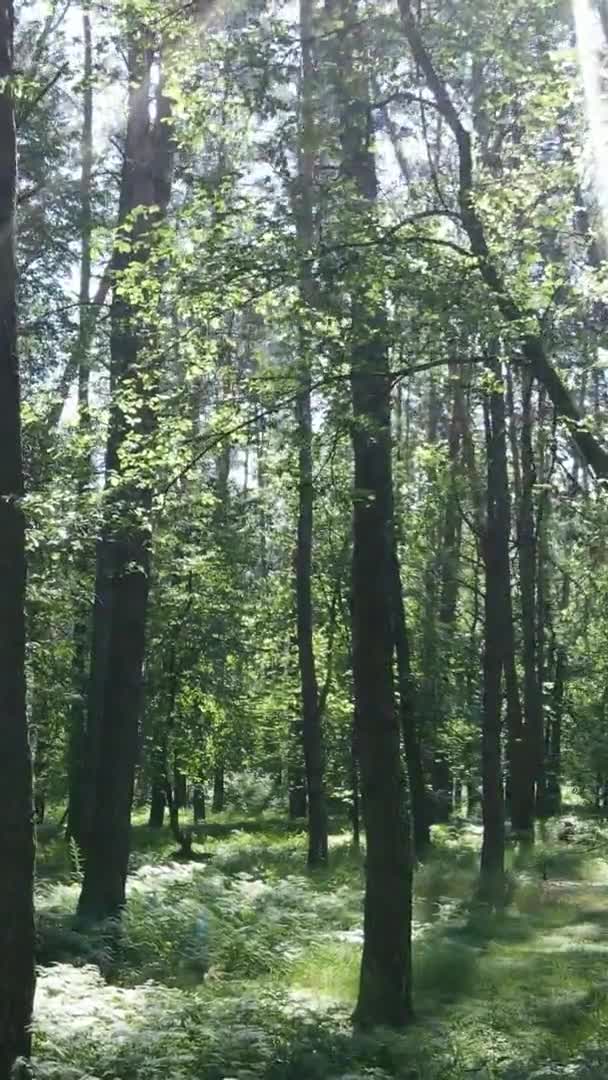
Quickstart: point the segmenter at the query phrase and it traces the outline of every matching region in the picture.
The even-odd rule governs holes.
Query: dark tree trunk
[[[364,912],[364,941],[359,990],[353,1022],[360,1027],[383,1025],[402,1027],[411,1019],[411,928],[412,860],[399,724],[395,706],[393,682],[394,623],[392,597],[394,538],[390,419],[391,386],[388,367],[386,314],[380,299],[371,297],[363,285],[360,266],[346,288],[350,292],[352,324],[350,346],[355,496],[353,522],[352,601],[354,696],[366,842],[366,882]],[[340,113],[343,181],[358,202],[357,215],[367,237],[373,231],[377,188],[367,75],[359,66],[358,8],[351,0],[328,0],[327,11],[341,20],[342,29],[332,72]]]
[[[434,537],[425,570],[423,628],[422,633],[422,673],[419,697],[420,726],[429,755],[428,773],[432,792],[430,804],[432,822],[448,822],[451,811],[452,776],[449,763],[442,748],[439,744],[443,725],[443,704],[439,673],[441,669],[441,636],[438,623],[438,610],[440,597],[441,558],[440,553],[440,532],[438,528],[434,531]],[[432,394],[430,407],[429,428],[429,438],[436,442],[437,429],[436,402]]]
[[[182,809],[186,808],[188,801],[188,794],[187,779],[185,775],[181,770],[177,761],[175,761],[173,770],[174,774],[174,781],[173,786],[174,796],[174,800],[178,808]],[[177,685],[175,685],[171,694],[171,712],[173,713],[174,704]],[[177,684],[177,670],[174,677]],[[172,715],[167,723],[172,723]]]
[[[513,617],[510,576],[508,586],[505,591],[505,614],[504,671],[506,698],[508,773],[506,788],[510,818],[513,829],[529,839],[533,839],[533,810],[534,804],[530,765],[527,753],[516,663]]]
[[[562,726],[567,668],[567,654],[563,643],[555,641],[555,633],[553,633],[554,670],[551,714],[549,724],[547,767],[546,805],[547,816],[555,816],[560,813],[562,801],[561,791],[562,753]],[[561,610],[567,609],[570,600],[570,578],[565,574],[563,581],[561,600]]]
[[[505,843],[501,740],[501,723],[502,701],[501,688],[504,659],[504,641],[508,628],[505,624],[505,594],[508,588],[509,544],[509,522],[504,397],[502,388],[495,387],[487,396],[484,405],[487,465],[487,512],[483,546],[485,569],[485,637],[483,661],[482,774],[482,801],[483,835],[481,858],[480,892],[487,899],[498,901],[504,893],[504,853]],[[493,361],[491,370],[498,380],[501,376],[500,365]]]
[[[536,780],[536,811],[539,818],[547,818],[547,776],[546,765],[549,752],[550,737],[549,722],[545,725],[544,704],[544,689],[547,676],[547,654],[546,650],[547,630],[551,621],[551,609],[549,592],[548,537],[551,509],[551,499],[549,487],[551,465],[545,461],[543,427],[546,410],[546,394],[541,386],[538,396],[538,455],[541,468],[541,478],[542,484],[537,507],[536,618],[537,656],[537,680],[539,689],[540,707],[541,714],[538,753],[538,768]]]
[[[206,808],[205,791],[203,786],[199,784],[195,786],[193,793],[193,813],[194,823],[197,824],[206,819]]]
[[[154,434],[153,384],[160,360],[154,354],[152,329],[144,334],[140,314],[115,287],[111,312],[111,402],[105,472],[109,482],[104,528],[98,545],[87,742],[88,774],[92,795],[86,830],[84,879],[79,904],[79,916],[90,921],[118,915],[124,905],[130,840],[130,819],[143,687],[143,666],[150,567],[149,522],[152,498],[152,477],[143,473],[134,479],[124,472],[124,456],[133,433],[149,442]],[[118,278],[136,262],[145,264],[150,253],[153,226],[163,217],[170,193],[172,154],[168,100],[158,88],[155,119],[150,114],[150,74],[155,54],[138,36],[129,45],[130,83],[126,141],[118,221],[132,241],[127,251],[118,246],[113,257],[113,272]],[[157,211],[129,220],[137,207],[157,207]],[[125,394],[138,402],[136,409],[125,410]]]
[[[34,954],[35,941],[33,907],[34,843],[32,773],[26,714],[25,689],[25,536],[21,500],[23,493],[19,375],[16,333],[15,211],[16,199],[16,147],[14,101],[12,93],[14,12],[11,0],[0,1],[0,747],[0,1080],[9,1080],[15,1059],[30,1055],[30,1025],[35,985]]]
[[[78,466],[78,496],[83,497],[91,481],[91,458],[88,443],[90,425],[89,408],[89,349],[92,330],[92,317],[90,306],[92,219],[91,206],[91,190],[93,155],[93,65],[91,23],[88,8],[84,5],[83,12],[84,62],[83,67],[83,126],[81,142],[81,173],[80,182],[81,240],[79,332],[76,348],[78,364],[78,415],[79,433],[85,444]],[[85,840],[84,832],[86,791],[85,780],[87,659],[89,616],[89,603],[77,596],[73,633],[72,683],[73,700],[70,708],[68,758],[68,812],[66,833],[82,850]],[[75,559],[75,575],[79,589],[90,569],[92,554],[82,546]]]
[[[324,754],[321,709],[313,641],[312,563],[314,498],[313,479],[311,391],[311,336],[308,321],[314,318],[315,288],[307,258],[314,245],[313,195],[316,128],[313,111],[314,66],[312,53],[313,33],[313,0],[300,0],[301,83],[300,88],[301,111],[296,218],[297,235],[303,258],[300,274],[300,295],[304,308],[300,320],[300,358],[299,391],[296,402],[298,454],[298,522],[295,564],[295,580],[298,654],[302,705],[302,733],[308,804],[308,866],[326,863],[328,854],[328,835],[327,812],[324,787]]]
[[[352,835],[353,849],[358,852],[360,849],[360,828],[361,812],[360,805],[359,772],[356,735],[356,722],[353,722],[353,727],[351,735],[351,786],[352,790],[351,813]]]
[[[518,539],[522,617],[525,721],[522,761],[527,772],[526,785],[530,790],[527,801],[529,805],[529,820],[522,823],[521,827],[532,829],[534,806],[534,786],[539,784],[544,761],[544,736],[542,698],[538,670],[536,585],[537,551],[537,541],[534,517],[534,489],[536,477],[532,438],[532,377],[524,371],[522,394],[521,467],[521,496],[518,520]]]
[[[429,811],[419,736],[416,723],[416,694],[411,668],[409,642],[406,622],[399,562],[396,550],[393,561],[393,579],[392,583],[395,627],[395,648],[397,663],[401,727],[408,776],[414,847],[417,858],[423,858],[431,843]]]
[[[152,783],[150,804],[149,821],[149,827],[155,829],[161,829],[164,823],[164,818],[166,805],[165,788],[164,784],[155,779]]]
[[[551,721],[550,719],[547,771],[546,797],[545,804],[546,816],[557,816],[561,810],[561,759],[562,725],[565,677],[566,673],[566,658],[565,651],[560,644],[556,652]]]
[[[225,805],[225,772],[223,760],[219,760],[214,767],[213,780],[212,810],[215,814],[223,812]]]

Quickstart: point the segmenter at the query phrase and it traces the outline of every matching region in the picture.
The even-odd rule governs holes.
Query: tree
[[[16,146],[14,94],[14,14],[12,0],[2,0],[0,7],[0,741],[0,847],[2,863],[2,885],[0,899],[0,1080],[9,1080],[15,1059],[30,1054],[30,1026],[35,985],[33,891],[34,861],[34,841],[32,775],[26,713],[25,686],[25,529],[21,502],[23,495],[19,374],[17,351],[16,267],[15,262]]]
[[[485,634],[483,662],[482,771],[483,796],[482,809],[484,830],[481,854],[481,893],[489,899],[499,901],[504,891],[504,851],[505,847],[501,736],[502,720],[501,680],[505,664],[505,641],[511,630],[508,617],[510,596],[509,559],[509,505],[504,398],[500,364],[495,359],[489,366],[490,385],[484,403],[487,469],[487,513],[482,543],[485,569]]]
[[[308,865],[314,866],[326,861],[328,853],[327,818],[324,787],[324,752],[321,726],[323,704],[318,685],[313,642],[312,566],[314,495],[313,480],[311,380],[311,335],[306,323],[312,316],[315,305],[315,288],[309,260],[314,243],[313,191],[316,135],[314,117],[313,0],[300,0],[301,87],[301,121],[296,223],[302,258],[300,277],[300,294],[303,310],[300,322],[301,368],[299,377],[300,387],[296,402],[299,483],[298,530],[295,563],[295,579],[297,622],[297,638],[302,700],[302,736],[307,785],[309,833]]]
[[[83,118],[81,142],[81,165],[80,188],[81,214],[81,248],[79,298],[80,306],[77,344],[75,350],[78,366],[78,419],[79,433],[83,442],[78,480],[78,495],[82,500],[91,482],[90,422],[89,407],[90,364],[89,348],[92,329],[92,313],[90,308],[92,217],[91,196],[93,160],[93,52],[90,11],[85,4],[82,14],[84,51],[83,64]],[[80,848],[85,842],[83,831],[86,797],[85,785],[86,699],[87,652],[89,621],[89,603],[79,602],[74,619],[74,644],[72,670],[74,696],[70,712],[68,775],[68,808],[67,835],[75,840]],[[76,567],[77,583],[85,582],[89,564],[89,551],[82,548]]]
[[[393,682],[393,613],[394,537],[391,450],[391,388],[388,359],[387,321],[383,301],[367,279],[356,272],[348,282],[351,297],[350,364],[353,423],[354,489],[352,586],[353,673],[366,845],[366,885],[364,911],[364,943],[355,1023],[362,1028],[382,1024],[399,1028],[411,1018],[411,901],[412,875],[409,828]],[[362,65],[363,44],[357,24],[356,5],[348,0],[326,5],[329,15],[340,20],[333,76],[339,108],[343,176],[354,205],[349,208],[350,218],[364,233],[373,226],[378,191],[367,88],[368,77]]]
[[[150,329],[151,312],[137,298],[142,294],[154,305],[155,285],[150,286],[150,298],[146,297],[146,276],[155,233],[165,213],[171,190],[172,152],[168,99],[163,92],[162,77],[157,86],[155,115],[151,116],[151,69],[157,57],[146,30],[137,27],[130,30],[128,65],[130,83],[126,138],[121,185],[118,232],[113,258],[113,287],[111,345],[112,398],[106,452],[107,502],[102,536],[98,544],[87,736],[87,776],[91,801],[85,828],[85,870],[78,911],[82,918],[97,920],[118,914],[124,904],[129,847],[130,815],[140,713],[150,570],[150,519],[153,477],[140,473],[129,456],[143,447],[149,449],[155,428],[155,367],[158,361]]]

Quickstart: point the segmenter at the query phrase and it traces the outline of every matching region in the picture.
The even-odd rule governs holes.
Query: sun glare
[[[598,207],[601,217],[604,242],[608,242],[608,102],[603,91],[602,58],[602,30],[597,13],[589,0],[573,0],[573,4],[579,60],[584,87],[586,107],[593,160],[593,178]]]

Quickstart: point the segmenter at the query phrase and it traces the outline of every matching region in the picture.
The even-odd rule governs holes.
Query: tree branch
[[[567,421],[570,433],[585,460],[599,478],[608,482],[608,452],[581,422],[581,415],[563,381],[549,361],[540,331],[526,331],[525,326],[532,314],[538,327],[538,315],[519,308],[510,295],[491,257],[482,220],[475,207],[473,185],[473,160],[471,135],[465,128],[451,99],[445,83],[436,70],[432,59],[424,43],[412,12],[410,0],[398,0],[402,25],[414,59],[433,94],[438,108],[451,130],[457,143],[459,162],[459,201],[462,223],[469,240],[472,254],[477,258],[482,278],[495,297],[498,308],[508,323],[522,323],[521,351],[535,378],[544,385],[560,419]]]

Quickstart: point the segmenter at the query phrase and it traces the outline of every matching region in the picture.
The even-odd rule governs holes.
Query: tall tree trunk
[[[482,775],[483,797],[482,801],[483,835],[481,862],[480,892],[489,900],[498,901],[504,893],[504,809],[501,748],[502,674],[504,663],[504,641],[508,628],[505,624],[505,594],[508,589],[509,549],[509,520],[504,397],[502,388],[497,386],[488,392],[484,404],[487,468],[487,513],[483,544],[485,571],[485,639],[483,659]],[[500,365],[494,361],[490,367],[497,380],[501,377]]]
[[[352,327],[350,344],[355,496],[353,522],[352,600],[354,694],[366,840],[366,880],[364,914],[364,939],[359,992],[353,1021],[362,1028],[382,1024],[399,1028],[411,1018],[411,916],[412,862],[398,719],[395,708],[392,664],[394,644],[392,598],[394,539],[390,420],[390,382],[388,361],[386,316],[381,299],[372,297],[362,281],[360,267],[350,283]],[[362,50],[357,5],[350,0],[329,0],[325,8],[338,19],[341,26],[332,73],[340,108],[343,178],[358,200],[358,217],[373,229],[377,184],[366,73],[361,67]]]
[[[15,211],[16,199],[16,146],[13,89],[13,40],[14,16],[12,0],[0,0],[0,746],[0,1080],[9,1080],[13,1064],[19,1056],[29,1056],[31,1019],[35,984],[33,895],[34,841],[32,775],[25,700],[25,535],[21,501],[23,494],[19,375],[16,334]]]
[[[197,824],[206,819],[206,807],[205,790],[203,785],[199,783],[194,787],[192,803],[193,803],[193,815],[194,823]]]
[[[561,779],[562,725],[564,706],[565,688],[567,676],[567,653],[563,643],[554,639],[554,671],[547,768],[546,811],[548,816],[559,814],[561,809]],[[570,578],[564,574],[561,599],[561,610],[563,611],[568,607],[570,600]]]
[[[130,818],[143,684],[142,678],[150,567],[149,519],[152,499],[151,476],[131,477],[124,461],[133,435],[151,440],[155,424],[152,402],[158,358],[154,357],[152,327],[145,332],[141,324],[141,314],[119,287],[122,275],[137,263],[145,265],[153,242],[152,231],[163,215],[170,195],[172,147],[169,125],[169,103],[159,86],[154,120],[150,108],[150,71],[155,58],[151,47],[134,34],[129,45],[129,96],[126,144],[120,194],[119,231],[128,235],[132,243],[115,247],[113,262],[115,280],[111,313],[111,402],[105,472],[109,482],[104,529],[98,546],[88,722],[90,777],[93,794],[85,844],[85,870],[78,914],[89,921],[118,915],[124,905],[130,838]],[[157,207],[152,213],[133,216],[138,207]],[[139,404],[127,407],[127,399],[132,397]]]
[[[547,460],[545,422],[546,416],[546,393],[541,385],[538,396],[537,450],[541,477],[541,489],[537,503],[536,615],[537,660],[537,679],[540,704],[540,730],[538,738],[538,766],[536,780],[536,811],[539,818],[547,818],[547,777],[546,766],[550,740],[550,720],[545,725],[544,702],[544,689],[547,678],[547,630],[551,623],[551,607],[549,591],[548,540],[551,510],[551,499],[550,486],[553,462]]]
[[[508,805],[512,826],[522,838],[533,839],[534,795],[533,769],[528,726],[524,721],[519,693],[516,659],[515,636],[511,589],[509,582],[507,620],[510,630],[506,640],[505,671],[508,735],[508,779],[507,783]],[[522,480],[522,466],[520,459],[521,440],[516,412],[512,370],[507,366],[506,377],[506,397],[508,413],[508,439],[511,451],[513,487],[518,513],[518,540],[520,529],[524,484]]]
[[[159,829],[163,827],[166,805],[166,784],[161,781],[154,776],[151,788],[150,808],[148,826],[153,829]]]
[[[224,810],[225,800],[225,779],[224,764],[223,760],[218,760],[215,765],[213,776],[213,786],[212,807],[213,813],[219,813]]]
[[[350,760],[352,797],[351,800],[351,816],[353,849],[358,853],[360,849],[360,829],[361,815],[359,781],[359,769],[357,748],[356,731],[357,727],[355,719],[353,714],[353,722],[351,735]]]
[[[300,322],[300,357],[299,390],[296,402],[298,453],[298,521],[295,575],[298,653],[302,704],[302,731],[308,802],[308,866],[314,866],[326,862],[328,854],[328,828],[324,784],[324,753],[322,733],[321,706],[317,677],[313,638],[312,563],[314,497],[313,480],[311,394],[311,347],[309,322],[313,316],[315,289],[308,258],[314,242],[313,193],[316,126],[314,120],[314,104],[313,93],[314,67],[312,51],[313,31],[313,0],[300,0],[300,37],[302,61],[300,92],[301,107],[298,190],[296,217],[297,234],[302,256],[300,276],[300,296],[303,307]]]
[[[440,741],[443,727],[443,697],[438,673],[441,669],[441,647],[442,643],[438,618],[441,601],[441,581],[444,557],[442,545],[444,538],[440,536],[440,519],[434,523],[433,536],[426,562],[424,578],[424,605],[421,658],[422,674],[419,698],[419,708],[423,737],[431,752],[428,770],[433,794],[432,805],[434,822],[448,822],[451,813],[452,777],[449,762]],[[429,382],[427,424],[427,439],[430,445],[437,445],[441,412],[441,405],[434,373],[431,373]]]
[[[417,857],[422,859],[428,851],[431,841],[428,803],[419,735],[416,722],[416,697],[411,665],[410,652],[398,554],[394,550],[392,590],[395,622],[394,627],[399,693],[401,728],[408,776],[411,814],[413,826],[414,849]]]
[[[83,125],[81,141],[81,175],[80,179],[81,251],[79,301],[79,326],[77,347],[78,361],[78,418],[79,434],[84,443],[81,460],[78,465],[78,497],[82,500],[89,486],[91,477],[91,458],[88,443],[90,425],[89,418],[89,350],[92,327],[92,314],[90,308],[92,218],[91,207],[91,192],[93,153],[93,60],[91,26],[88,4],[83,6],[83,30],[84,52],[83,75]],[[87,796],[84,776],[86,744],[86,693],[89,604],[79,594],[90,566],[90,552],[81,548],[75,562],[75,574],[78,592],[76,598],[73,637],[72,680],[73,699],[70,709],[68,759],[68,812],[66,836],[75,840],[79,848],[83,847],[84,802]]]
[[[450,673],[453,666],[450,662],[450,651],[454,638],[459,590],[459,567],[462,532],[462,517],[460,512],[458,487],[462,464],[462,452],[465,418],[465,407],[462,383],[462,373],[457,364],[451,364],[449,368],[453,388],[452,406],[448,432],[448,449],[449,469],[441,538],[439,547],[440,553],[438,611],[438,661],[432,677],[438,687],[438,720],[440,728],[444,730],[449,718],[449,703],[455,694],[456,689],[450,682]],[[440,758],[439,778],[443,789],[440,805],[443,809],[442,820],[448,820],[452,809],[453,775],[444,751]]]
[[[524,706],[525,716],[523,765],[528,769],[527,784],[530,788],[530,801],[529,821],[521,823],[520,827],[531,829],[534,803],[534,785],[539,783],[544,757],[544,738],[542,700],[538,674],[537,623],[537,576],[537,541],[534,514],[534,490],[536,478],[532,436],[532,392],[533,380],[528,372],[524,372],[522,388],[521,473],[521,496],[518,520],[518,539],[522,617],[524,685]]]

